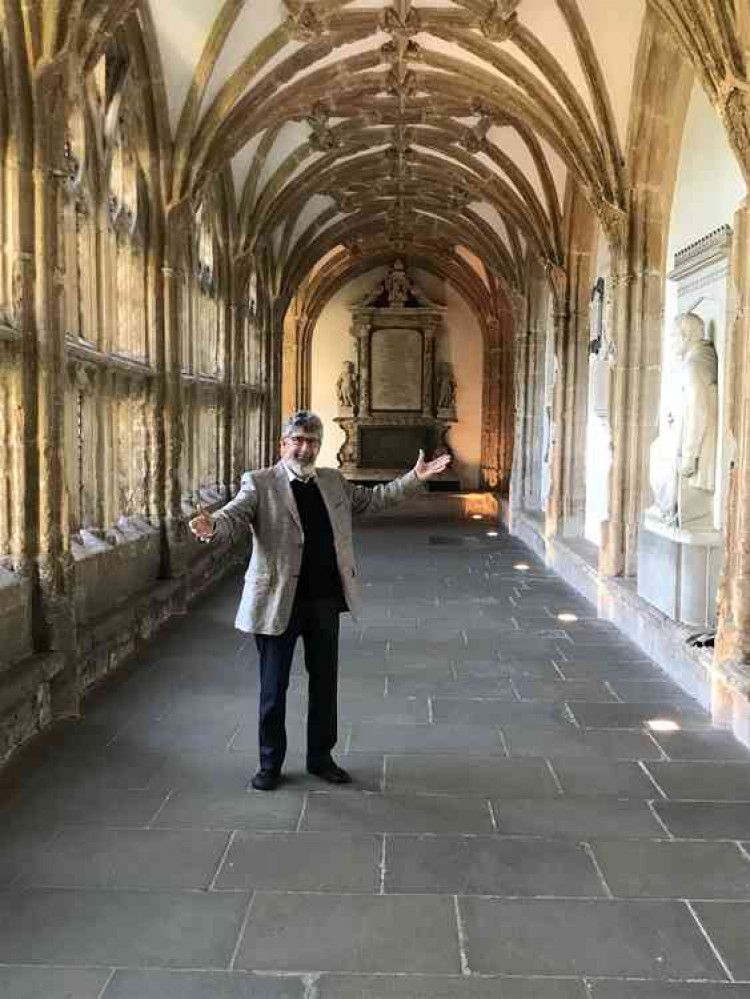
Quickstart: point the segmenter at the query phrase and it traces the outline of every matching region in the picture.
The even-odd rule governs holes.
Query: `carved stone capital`
[[[594,200],[593,205],[613,255],[619,259],[623,257],[627,250],[628,226],[628,213],[618,206],[599,198]]]

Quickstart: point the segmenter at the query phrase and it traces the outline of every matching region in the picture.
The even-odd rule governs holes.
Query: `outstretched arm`
[[[395,506],[424,489],[428,481],[438,475],[450,465],[451,458],[449,454],[442,455],[430,462],[425,461],[424,452],[420,449],[418,458],[414,468],[403,476],[389,483],[371,488],[349,484],[346,485],[350,496],[353,516],[359,516],[375,514]]]
[[[234,540],[239,533],[248,531],[254,519],[257,503],[257,496],[251,474],[243,473],[240,490],[233,499],[213,515],[204,510],[200,510],[197,516],[188,523],[195,537],[202,541],[224,540],[229,539]]]

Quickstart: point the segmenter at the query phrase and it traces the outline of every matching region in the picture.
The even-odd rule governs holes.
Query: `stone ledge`
[[[30,654],[32,650],[31,627],[31,587],[28,580],[19,576],[13,572],[0,566],[0,674],[4,668],[4,664],[10,663]]]
[[[62,673],[65,663],[64,656],[58,652],[31,656],[20,661],[0,676],[0,766],[4,765],[18,749],[48,726],[53,718],[53,708],[52,685],[56,677]]]
[[[750,746],[750,676],[746,665],[732,663],[716,664],[712,652],[686,645],[687,639],[695,630],[672,620],[638,595],[634,580],[602,577],[586,552],[576,551],[578,539],[545,538],[543,516],[516,510],[506,512],[504,519],[509,531],[523,541],[551,568],[595,606],[600,617],[613,623],[651,658],[681,687],[711,713],[715,724],[730,729],[739,740]]]

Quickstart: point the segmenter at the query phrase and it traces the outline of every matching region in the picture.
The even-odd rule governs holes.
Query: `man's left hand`
[[[428,481],[436,477],[449,467],[452,459],[450,454],[443,454],[429,462],[425,461],[424,452],[420,449],[417,461],[414,467],[414,471],[417,477],[421,481]]]

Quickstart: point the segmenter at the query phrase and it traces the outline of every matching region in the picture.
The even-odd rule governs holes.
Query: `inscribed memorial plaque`
[[[371,405],[374,410],[421,411],[422,402],[422,336],[418,330],[393,328],[376,330],[371,335]]]

